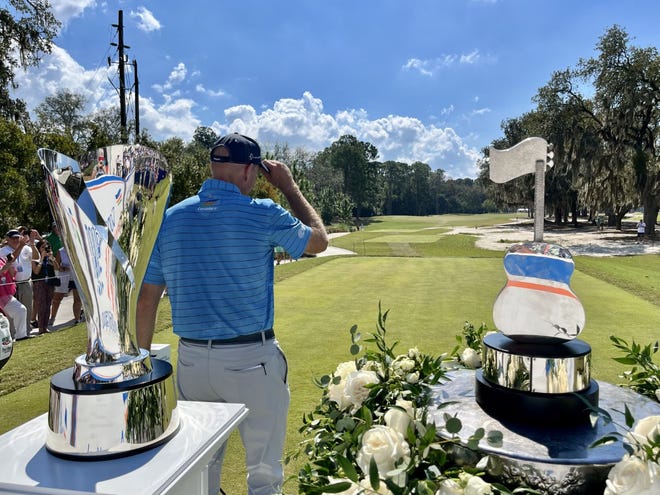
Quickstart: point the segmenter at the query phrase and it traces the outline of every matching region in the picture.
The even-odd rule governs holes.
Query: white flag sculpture
[[[549,152],[547,140],[539,137],[531,137],[525,139],[512,147],[504,150],[498,150],[492,147],[489,148],[489,165],[490,179],[497,183],[504,183],[526,174],[535,173],[535,199],[534,222],[534,241],[539,242],[543,240],[544,201],[545,179],[545,166],[552,167],[553,162],[547,158],[552,158],[552,152]]]

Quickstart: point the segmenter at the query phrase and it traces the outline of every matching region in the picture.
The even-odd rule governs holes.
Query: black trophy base
[[[599,387],[596,381],[592,379],[588,388],[578,392],[555,394],[526,392],[495,385],[484,378],[481,370],[477,370],[475,377],[475,400],[480,407],[491,416],[503,422],[512,421],[535,425],[572,426],[589,423],[591,408],[597,408],[599,397]]]
[[[134,380],[116,383],[94,384],[76,383],[73,378],[74,368],[67,369],[53,376],[51,382],[46,450],[55,456],[70,460],[85,461],[105,460],[137,454],[161,445],[177,433],[179,426],[177,399],[171,363],[152,358],[152,371]]]

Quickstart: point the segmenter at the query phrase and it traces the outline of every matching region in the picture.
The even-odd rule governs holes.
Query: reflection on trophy
[[[65,248],[71,260],[76,283],[82,298],[88,334],[87,352],[76,359],[73,367],[57,373],[51,381],[46,449],[59,457],[79,459],[104,459],[137,453],[165,442],[178,431],[179,420],[172,368],[168,362],[150,358],[149,352],[135,345],[136,304],[143,278],[168,200],[172,181],[165,162],[156,151],[137,145],[117,145],[101,149],[92,157],[78,162],[63,154],[47,149],[39,149],[38,154],[46,173],[47,196]]]

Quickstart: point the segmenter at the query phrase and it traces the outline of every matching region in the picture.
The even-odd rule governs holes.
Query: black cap
[[[11,238],[16,238],[21,237],[21,235],[19,231],[15,229],[11,229],[13,230],[9,230],[6,234],[6,237]]]
[[[259,166],[267,172],[270,170],[262,163],[260,148],[257,142],[253,139],[237,133],[232,133],[217,140],[213,145],[210,152],[210,161],[217,163],[254,164]]]

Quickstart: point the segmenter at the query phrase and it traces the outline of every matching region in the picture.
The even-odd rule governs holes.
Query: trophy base
[[[171,363],[153,358],[151,372],[128,382],[96,384],[76,383],[73,378],[74,368],[65,369],[52,377],[51,381],[46,448],[52,455],[71,460],[104,460],[136,454],[160,445],[170,439],[179,430],[179,416],[177,408],[177,400]]]
[[[578,392],[555,394],[542,394],[522,391],[494,385],[484,378],[481,370],[477,370],[475,377],[475,399],[477,403],[485,412],[501,421],[513,421],[537,425],[569,426],[589,423],[591,410],[589,406],[598,407],[599,393],[599,387],[596,381],[592,379],[588,388]]]

